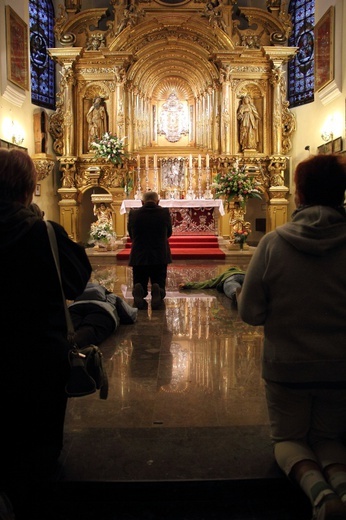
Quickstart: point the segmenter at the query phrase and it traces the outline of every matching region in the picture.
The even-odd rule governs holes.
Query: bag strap
[[[68,333],[68,341],[73,345],[74,341],[75,332],[73,324],[67,305],[62,283],[60,267],[58,248],[57,241],[54,229],[52,225],[49,221],[45,221],[47,228],[49,241],[55,264],[59,280],[63,302]]]

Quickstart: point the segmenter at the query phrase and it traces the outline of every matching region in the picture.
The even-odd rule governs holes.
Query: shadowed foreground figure
[[[0,429],[0,491],[6,492],[13,505],[17,520],[54,518],[54,512],[41,511],[42,497],[48,493],[47,485],[55,470],[63,444],[63,431],[67,398],[65,387],[69,374],[67,328],[59,279],[51,249],[46,224],[39,213],[30,208],[37,178],[34,164],[28,154],[21,151],[0,149],[0,266],[3,277],[1,285],[4,302],[0,317],[1,332],[0,395],[1,424]],[[67,298],[72,300],[82,293],[91,275],[91,267],[84,248],[70,240],[64,228],[55,222],[51,222],[57,240],[63,288]]]
[[[261,240],[250,262],[238,301],[239,312],[242,319],[252,325],[264,325],[264,345],[262,373],[266,383],[266,395],[276,460],[283,471],[294,481],[298,483],[311,502],[314,520],[346,520],[346,448],[342,441],[346,428],[346,217],[344,206],[346,183],[346,162],[339,155],[318,155],[299,163],[295,172],[296,198],[297,208],[290,222],[265,235]]]

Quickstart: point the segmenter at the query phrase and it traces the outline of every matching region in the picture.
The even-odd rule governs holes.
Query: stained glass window
[[[295,57],[288,63],[288,98],[291,107],[297,106],[309,103],[314,101],[314,26],[315,0],[291,0],[288,11],[291,16],[293,27],[292,33],[288,41],[288,45],[294,47],[298,47],[299,49]]]
[[[31,99],[33,104],[44,107],[54,109],[55,107],[55,64],[48,54],[47,49],[55,46],[53,29],[54,25],[54,8],[51,0],[29,0],[30,45],[31,90]]]

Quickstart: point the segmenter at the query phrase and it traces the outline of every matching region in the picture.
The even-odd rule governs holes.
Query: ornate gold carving
[[[37,180],[40,181],[46,178],[48,175],[52,173],[54,166],[55,163],[53,157],[47,155],[43,153],[39,153],[32,156],[33,162],[34,162],[37,173]]]
[[[270,174],[270,180],[271,186],[284,186],[284,171],[286,167],[286,157],[282,156],[270,156],[270,163],[268,166],[268,170]]]
[[[75,186],[75,178],[76,170],[75,163],[73,162],[65,163],[65,164],[61,164],[62,178],[62,187],[65,188],[74,188]]]

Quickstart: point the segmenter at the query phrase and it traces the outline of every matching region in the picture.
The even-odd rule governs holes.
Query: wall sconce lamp
[[[326,130],[322,132],[321,136],[322,138],[326,143],[331,141],[332,147],[332,153],[334,153],[334,135],[332,131],[328,131]]]
[[[12,143],[19,146],[23,144],[24,138],[23,132],[19,126],[14,123],[14,121],[12,121],[11,130],[12,128],[12,135],[11,137]]]

